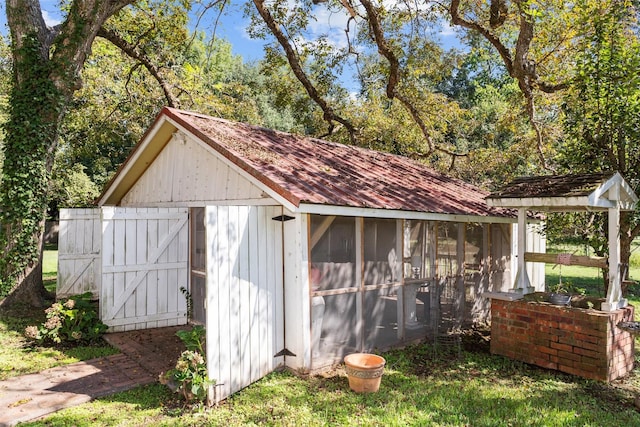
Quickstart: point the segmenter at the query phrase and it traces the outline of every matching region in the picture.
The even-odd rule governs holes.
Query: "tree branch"
[[[543,132],[535,117],[534,89],[538,89],[546,93],[552,93],[566,88],[568,84],[564,83],[551,85],[541,81],[537,74],[535,61],[529,59],[528,55],[534,36],[534,22],[532,17],[526,9],[521,0],[514,0],[518,10],[519,20],[519,32],[515,47],[515,53],[513,57],[504,43],[490,30],[479,23],[465,19],[460,14],[459,10],[460,0],[452,0],[449,9],[452,23],[477,32],[493,45],[500,55],[510,76],[516,79],[521,92],[525,99],[525,109],[531,125],[536,135],[536,147],[543,169],[552,170],[547,162],[544,152]],[[495,7],[502,2],[492,2],[491,6]],[[499,13],[502,15],[506,13],[502,4],[503,10]]]
[[[107,40],[119,48],[130,57],[136,60],[145,67],[159,84],[160,84],[168,104],[171,107],[179,107],[180,103],[178,99],[172,94],[172,87],[164,78],[161,74],[159,68],[152,63],[149,58],[134,45],[131,44],[114,31],[101,27],[96,35]]]
[[[400,80],[400,62],[385,38],[380,17],[372,3],[368,0],[359,0],[366,12],[371,33],[380,53],[389,63],[389,74],[386,89],[386,94],[389,99],[398,99],[412,117],[414,121],[418,126],[429,147],[429,151],[425,154],[428,156],[436,150],[445,153],[454,157],[459,156],[465,156],[466,154],[456,153],[441,147],[436,146],[426,125],[419,111],[412,101],[406,96],[396,89]]]
[[[351,142],[355,144],[357,131],[351,122],[338,115],[323,97],[319,93],[304,71],[301,64],[298,56],[288,39],[283,32],[280,27],[264,4],[264,0],[252,0],[257,10],[271,32],[276,38],[280,45],[284,50],[290,66],[295,76],[301,83],[312,100],[323,110],[323,119],[329,123],[329,134],[334,129],[333,121],[337,122],[345,126],[349,134]]]
[[[57,37],[53,40],[56,49],[50,49],[51,53],[52,66],[51,79],[59,90],[68,98],[72,97],[73,92],[81,87],[81,72],[87,57],[91,51],[91,46],[99,29],[106,20],[122,8],[133,2],[133,0],[113,0],[109,1],[97,0],[80,0],[71,2],[66,20],[61,24]]]
[[[460,0],[452,0],[450,4],[449,11],[452,21],[452,23],[477,32],[493,45],[503,60],[505,66],[509,75],[513,76],[513,61],[508,48],[501,42],[499,38],[488,29],[478,23],[464,19],[460,14],[459,11]]]

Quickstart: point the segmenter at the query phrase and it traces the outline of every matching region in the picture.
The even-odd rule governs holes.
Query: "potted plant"
[[[563,284],[561,280],[558,283],[549,287],[550,294],[549,295],[549,302],[554,305],[567,306],[571,303],[571,296],[568,286]]]

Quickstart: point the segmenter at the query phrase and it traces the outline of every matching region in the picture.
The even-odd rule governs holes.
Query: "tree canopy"
[[[104,0],[71,0],[64,4],[64,21],[54,28],[46,26],[37,0],[6,0],[11,41],[0,40],[0,96],[0,113],[5,114],[2,143],[3,165],[0,186],[0,249],[0,299],[11,292],[35,303],[42,291],[37,281],[44,212],[51,199],[61,206],[88,204],[107,181],[163,105],[171,105],[287,131],[292,131],[405,155],[490,189],[518,175],[580,171],[621,171],[638,190],[640,91],[637,1],[627,0],[581,0],[569,3],[558,0],[458,0],[415,3],[362,0],[252,0],[243,4],[251,22],[249,33],[268,42],[262,61],[248,64],[232,53],[230,44],[212,34],[189,28],[192,3],[187,0],[108,1]],[[338,16],[342,39],[326,34],[314,37],[313,26],[327,16]],[[636,213],[623,218],[625,246],[640,232]],[[444,48],[437,33],[448,26],[459,33],[461,41],[453,48]],[[237,4],[213,1],[201,10],[218,15]]]

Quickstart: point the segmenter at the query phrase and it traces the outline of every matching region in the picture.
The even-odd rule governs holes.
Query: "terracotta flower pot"
[[[376,392],[378,391],[386,362],[384,358],[377,355],[365,353],[355,353],[345,356],[344,360],[350,388],[354,391],[359,393]]]

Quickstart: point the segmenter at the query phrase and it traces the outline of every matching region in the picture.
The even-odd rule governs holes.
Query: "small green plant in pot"
[[[569,283],[563,283],[561,279],[557,284],[552,285],[548,287],[550,293],[549,298],[549,302],[555,305],[569,305],[571,302],[572,294],[575,288]]]

